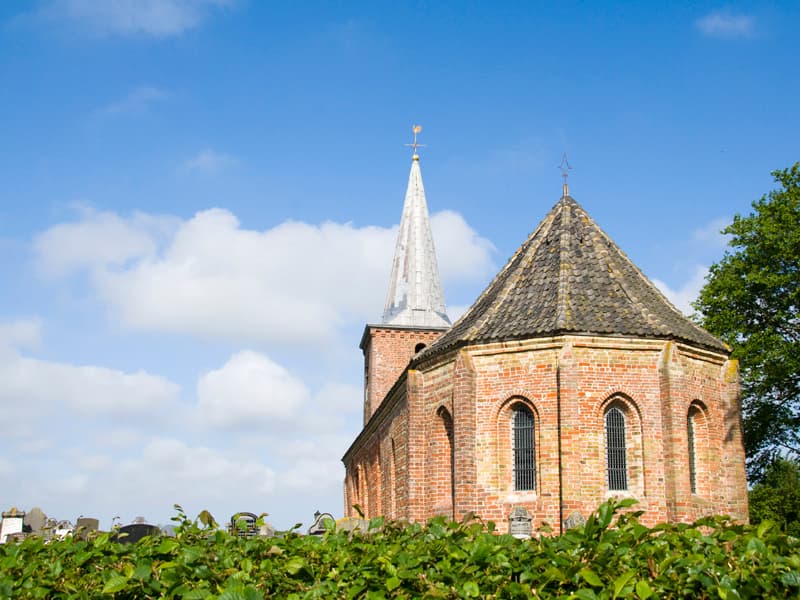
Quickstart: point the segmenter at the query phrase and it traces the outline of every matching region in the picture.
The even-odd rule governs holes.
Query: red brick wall
[[[693,520],[705,514],[728,514],[741,521],[747,520],[747,496],[738,391],[738,366],[723,355],[665,341],[571,336],[473,347],[409,372],[404,386],[389,400],[393,408],[349,456],[346,491],[358,466],[371,472],[365,482],[369,514],[423,520],[452,510],[456,519],[470,510],[495,523],[505,532],[511,507],[522,505],[532,514],[534,528],[548,522],[557,532],[562,521],[577,511],[585,517],[611,495],[637,498],[645,523]],[[514,403],[523,402],[534,413],[537,463],[537,488],[534,492],[513,490],[510,414]],[[613,404],[625,414],[628,490],[612,492],[607,491],[604,413]],[[697,410],[695,433],[697,492],[690,492],[687,418],[691,407]],[[451,474],[443,410],[453,417],[453,483],[455,506],[449,501]]]
[[[365,385],[364,424],[367,423],[386,395],[407,366],[420,344],[427,346],[442,334],[442,329],[427,329],[381,325],[368,325],[361,345],[365,360]]]

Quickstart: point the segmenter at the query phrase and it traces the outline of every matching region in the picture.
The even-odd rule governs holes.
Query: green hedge
[[[723,518],[705,519],[691,525],[661,525],[649,529],[638,522],[639,513],[622,511],[630,502],[606,503],[582,526],[561,535],[522,541],[493,533],[493,525],[474,520],[456,524],[437,517],[426,525],[389,523],[376,518],[368,535],[330,531],[320,538],[291,532],[275,538],[240,539],[218,530],[207,512],[193,522],[179,511],[177,538],[146,538],[135,544],[117,544],[104,533],[91,540],[70,539],[51,543],[35,538],[0,546],[0,596],[14,598],[167,598],[232,600],[270,598],[679,598],[800,597],[800,552],[798,540],[781,533],[767,521],[756,527],[737,525]]]

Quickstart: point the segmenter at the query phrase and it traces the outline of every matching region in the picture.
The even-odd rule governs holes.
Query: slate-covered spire
[[[446,313],[444,297],[441,285],[425,195],[415,141],[413,157],[393,262],[389,288],[383,316],[383,324],[424,327],[449,327],[451,323]]]

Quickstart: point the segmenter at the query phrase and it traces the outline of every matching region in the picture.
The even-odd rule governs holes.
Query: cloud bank
[[[290,371],[266,355],[252,351],[237,351],[223,364],[198,375],[194,397],[181,399],[182,387],[164,377],[142,371],[130,373],[93,365],[74,365],[24,356],[17,347],[39,337],[39,325],[33,320],[0,323],[0,410],[7,417],[0,421],[0,456],[15,456],[15,461],[0,461],[0,489],[5,490],[4,499],[26,507],[37,505],[58,510],[61,518],[90,513],[108,520],[107,506],[116,506],[126,523],[139,514],[162,515],[176,501],[195,513],[208,507],[221,519],[235,511],[271,508],[282,494],[303,497],[295,503],[310,515],[314,508],[303,503],[337,495],[344,474],[339,458],[354,434],[346,421],[360,410],[360,392],[353,385],[330,383],[314,394]]]
[[[331,342],[345,325],[374,320],[381,310],[397,229],[327,222],[319,225],[289,221],[263,231],[246,230],[230,211],[210,208],[185,221],[137,213],[129,218],[106,212],[84,212],[77,221],[56,225],[35,238],[34,247],[40,273],[58,277],[87,274],[91,289],[108,307],[115,318],[126,328],[246,342],[261,341],[283,344],[323,344]],[[431,217],[443,282],[478,281],[493,271],[492,244],[478,235],[457,212],[445,211]]]

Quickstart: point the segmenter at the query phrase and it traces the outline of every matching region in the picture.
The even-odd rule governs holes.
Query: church
[[[345,516],[356,516],[356,504],[366,516],[423,521],[439,514],[457,520],[470,511],[508,532],[511,510],[528,514],[534,531],[546,522],[555,533],[586,517],[609,497],[634,498],[647,526],[662,522],[689,522],[706,515],[726,514],[741,522],[749,519],[737,364],[726,345],[688,319],[672,305],[570,195],[565,177],[562,196],[465,314],[452,325],[446,313],[420,167],[415,145],[382,323],[366,325],[360,345],[364,355],[364,427],[342,458],[346,469],[344,488]]]

